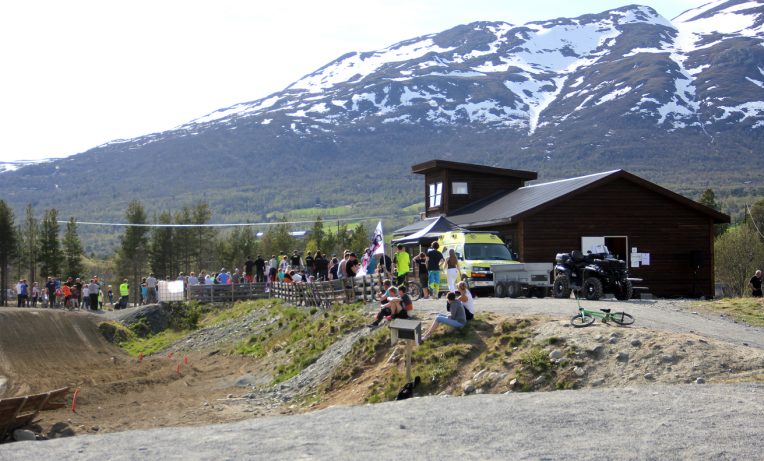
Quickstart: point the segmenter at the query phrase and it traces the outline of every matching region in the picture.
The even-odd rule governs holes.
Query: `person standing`
[[[41,291],[38,282],[33,282],[33,285],[31,289],[31,304],[32,308],[37,306],[37,302],[41,300]]]
[[[752,290],[752,297],[762,297],[762,270],[756,270],[754,276],[750,279],[749,284]]]
[[[100,287],[97,282],[95,278],[92,278],[89,285],[90,309],[93,310],[99,310],[99,303]]]
[[[456,291],[456,284],[459,274],[459,264],[458,259],[455,253],[454,249],[448,249],[448,257],[446,261],[447,279],[449,291],[453,292]]]
[[[158,282],[153,272],[148,276],[145,281],[147,290],[146,289],[147,294],[146,298],[147,304],[157,303],[157,288]]]
[[[120,294],[120,299],[118,303],[118,309],[123,309],[128,306],[129,298],[129,288],[128,279],[124,279],[122,285],[121,283],[119,288]]]
[[[48,292],[48,307],[52,308],[55,307],[56,301],[56,290],[57,288],[55,280],[49,276],[45,285]]]
[[[244,277],[247,283],[250,283],[254,281],[254,272],[255,262],[253,261],[251,256],[248,256],[246,261],[244,265],[245,272]]]
[[[443,260],[443,256],[439,250],[439,245],[437,241],[431,243],[431,247],[427,252],[428,287],[429,287],[432,298],[440,298],[439,289],[440,291],[440,276],[441,264]]]
[[[265,282],[265,262],[261,255],[258,255],[254,263],[255,269],[256,282],[261,283]]]
[[[428,300],[429,296],[428,277],[428,273],[426,261],[426,256],[424,252],[421,252],[412,260],[416,263],[419,280],[422,287],[423,294],[423,298]]]
[[[404,249],[403,245],[399,244],[397,248],[396,252],[394,256],[395,260],[395,265],[397,278],[396,279],[396,286],[400,286],[404,284],[410,268],[410,262],[411,262],[409,253]]]

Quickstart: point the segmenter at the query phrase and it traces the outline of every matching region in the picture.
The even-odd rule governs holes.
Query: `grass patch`
[[[177,330],[166,330],[157,334],[145,338],[141,338],[137,336],[133,336],[126,341],[117,344],[131,356],[138,356],[141,352],[147,355],[161,351],[187,335],[191,332],[187,330],[175,331]]]
[[[294,376],[316,361],[323,351],[344,335],[367,324],[367,320],[358,304],[346,305],[334,305],[331,309],[323,311],[307,310],[279,303],[275,303],[269,308],[266,316],[277,320],[257,334],[235,346],[234,353],[259,358],[274,356],[273,364],[274,383],[282,382]]]
[[[736,320],[752,326],[764,327],[764,300],[755,298],[727,298],[714,301],[696,302],[692,304],[692,309],[702,309],[713,312],[723,314]]]
[[[199,327],[210,327],[228,321],[236,320],[246,316],[256,309],[268,309],[274,304],[274,300],[256,300],[254,301],[239,301],[229,308],[215,309],[203,315],[198,323]]]

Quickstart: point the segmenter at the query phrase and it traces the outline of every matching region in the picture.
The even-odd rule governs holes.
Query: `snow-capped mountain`
[[[609,111],[608,106],[617,107],[618,117],[651,119],[659,129],[671,130],[689,127],[703,128],[744,121],[753,128],[764,128],[764,50],[759,49],[763,42],[764,5],[763,1],[719,0],[686,12],[670,22],[646,6],[629,6],[596,15],[515,25],[499,22],[476,23],[407,41],[370,53],[349,53],[268,98],[223,109],[196,120],[182,128],[192,131],[211,125],[234,125],[243,118],[254,118],[263,125],[276,123],[285,130],[303,134],[333,132],[350,124],[368,124],[434,126],[471,124],[488,128],[509,129],[532,135],[543,126],[554,126],[592,111]],[[738,89],[730,96],[731,82]]]
[[[70,158],[2,173],[0,195],[18,204],[29,200],[60,205],[68,194],[103,202],[85,210],[104,210],[118,217],[129,199],[151,197],[152,203],[185,203],[204,198],[216,209],[239,216],[261,215],[268,211],[326,204],[369,203],[379,200],[379,187],[395,192],[385,196],[394,208],[419,201],[420,185],[409,173],[411,163],[437,157],[538,171],[544,180],[622,167],[691,195],[699,189],[733,182],[764,188],[760,172],[764,164],[764,0],[715,0],[669,21],[649,7],[632,5],[596,14],[515,25],[502,22],[478,22],[402,42],[374,52],[350,52],[266,98],[221,109],[175,129],[128,140],[115,141]],[[389,166],[379,180],[381,164]],[[102,181],[84,181],[98,176]]]

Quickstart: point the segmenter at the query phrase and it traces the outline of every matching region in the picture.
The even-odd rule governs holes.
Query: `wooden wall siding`
[[[709,217],[622,178],[581,194],[560,204],[547,208],[524,219],[522,223],[522,243],[518,249],[521,260],[531,262],[553,261],[556,253],[579,249],[582,236],[627,236],[629,248],[636,247],[639,252],[651,253],[651,266],[629,269],[632,276],[644,278],[644,283],[655,296],[666,297],[690,296],[693,289],[693,274],[691,268],[691,251],[702,250],[705,257],[703,266],[696,275],[696,293],[705,296],[713,296],[713,254],[712,223]]]
[[[484,174],[465,172],[461,171],[447,170],[448,183],[443,185],[448,193],[448,199],[446,213],[450,213],[476,201],[496,193],[503,190],[506,191],[514,190],[524,185],[524,180],[502,176],[495,176]],[[451,188],[452,182],[467,182],[469,189],[469,195],[453,195]]]

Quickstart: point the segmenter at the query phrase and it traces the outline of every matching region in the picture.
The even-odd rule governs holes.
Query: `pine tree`
[[[34,216],[32,205],[28,204],[25,213],[25,220],[23,230],[23,255],[24,263],[29,271],[29,279],[30,283],[34,282],[37,277],[36,269],[38,262],[38,243],[39,225]]]
[[[82,258],[84,253],[81,241],[78,235],[76,222],[74,217],[70,217],[70,219],[67,223],[63,241],[64,259],[64,275],[67,277],[82,277],[84,274],[84,266]]]
[[[50,209],[45,214],[41,223],[39,238],[38,249],[39,260],[41,265],[40,270],[42,276],[50,276],[59,277],[62,263],[62,256],[59,241],[59,234],[60,228],[57,219],[57,209]]]
[[[211,268],[211,264],[218,261],[213,252],[216,234],[214,229],[206,227],[194,227],[195,260],[198,269],[203,271],[205,267]],[[199,202],[192,207],[191,214],[191,224],[208,224],[213,214],[208,204],[203,202]]]
[[[151,269],[157,277],[162,278],[173,275],[176,267],[174,253],[174,229],[171,227],[157,227],[152,229],[151,233],[149,249],[149,257]],[[164,211],[154,221],[160,224],[171,224],[172,220],[170,212]]]
[[[17,236],[14,224],[14,217],[12,209],[7,205],[5,201],[0,200],[0,305],[7,306],[8,271],[9,263],[16,253]]]
[[[145,270],[148,256],[148,228],[141,226],[128,226],[120,239],[120,246],[117,253],[115,273],[120,275],[120,277],[129,279],[133,300],[139,299],[140,279]],[[147,219],[145,211],[140,201],[134,200],[129,204],[125,214],[127,222],[131,224],[147,224]]]

